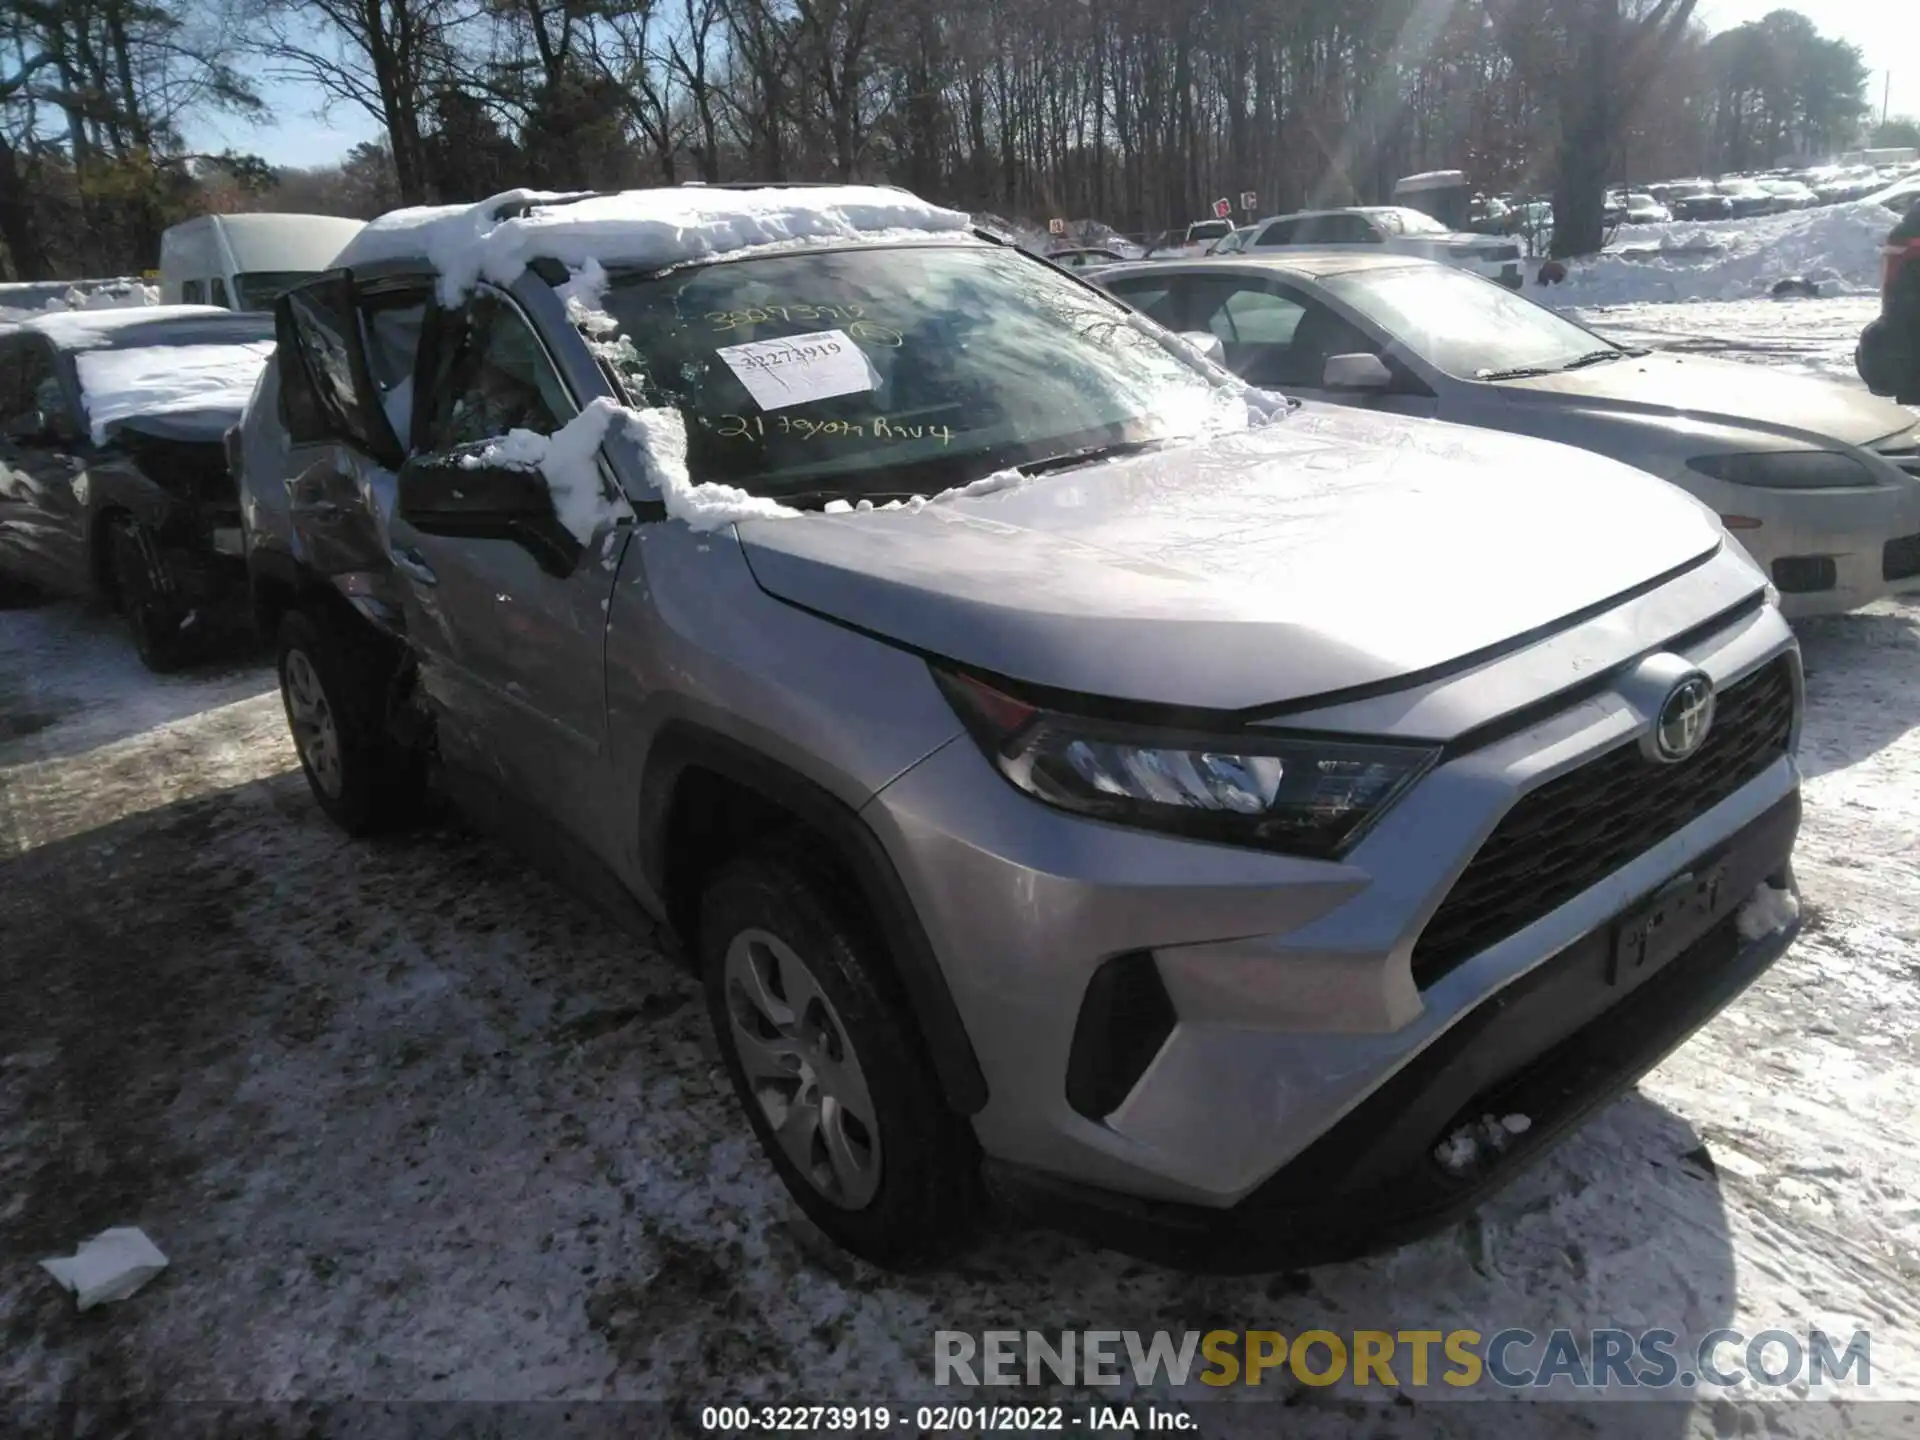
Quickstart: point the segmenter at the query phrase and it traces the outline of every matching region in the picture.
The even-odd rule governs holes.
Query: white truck
[[[363,221],[335,216],[271,213],[205,215],[171,227],[162,234],[160,265],[161,303],[209,304],[238,311],[267,311],[283,291],[328,268],[337,254],[365,227]]]

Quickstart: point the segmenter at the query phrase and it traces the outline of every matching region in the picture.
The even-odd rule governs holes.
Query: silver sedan
[[[1789,616],[1839,612],[1920,585],[1920,427],[1913,412],[1859,390],[1733,362],[1624,347],[1498,285],[1457,269],[1407,257],[1299,251],[1281,258],[1207,259],[1109,267],[1088,277],[1173,330],[1217,337],[1224,363],[1250,382],[1305,399],[1434,418],[1550,439],[1608,455],[1669,480],[1711,507],[1773,579]]]

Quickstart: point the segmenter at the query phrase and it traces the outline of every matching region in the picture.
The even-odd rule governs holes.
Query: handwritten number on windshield
[[[856,303],[838,305],[817,305],[813,304],[771,305],[734,310],[706,312],[705,317],[715,331],[727,332],[743,327],[772,323],[777,320],[785,322],[832,320],[844,323],[860,320],[865,316],[864,306]]]

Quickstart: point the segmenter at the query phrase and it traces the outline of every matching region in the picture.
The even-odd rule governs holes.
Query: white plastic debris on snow
[[[101,444],[111,423],[138,416],[211,409],[244,412],[262,368],[275,348],[272,341],[239,344],[200,344],[81,351],[75,359],[94,441]]]
[[[481,279],[509,285],[535,256],[553,258],[588,276],[588,262],[659,268],[747,250],[968,231],[970,217],[882,187],[842,186],[724,190],[684,186],[598,196],[555,205],[513,219],[495,220],[500,210],[564,196],[529,190],[512,191],[471,206],[423,207],[393,212],[370,223],[334,262],[348,267],[381,259],[425,256],[439,273],[442,302],[453,304]]]
[[[40,1263],[56,1280],[74,1294],[82,1312],[102,1303],[128,1298],[168,1266],[167,1257],[137,1227],[116,1227],[104,1231],[81,1244],[73,1256],[46,1259]]]
[[[1499,1154],[1516,1137],[1531,1129],[1531,1117],[1516,1113],[1497,1118],[1486,1114],[1476,1123],[1460,1127],[1450,1134],[1434,1151],[1434,1159],[1451,1175],[1464,1175],[1476,1166],[1484,1153]]]
[[[559,430],[548,436],[517,428],[479,452],[462,458],[463,467],[471,468],[490,463],[539,472],[546,482],[559,523],[585,545],[604,523],[611,523],[632,514],[624,499],[607,493],[597,458],[611,421],[624,412],[616,403],[603,397],[594,401]]]
[[[1801,910],[1798,899],[1790,890],[1776,888],[1763,882],[1740,908],[1736,917],[1736,928],[1742,939],[1750,943],[1771,934],[1786,930],[1798,917]]]

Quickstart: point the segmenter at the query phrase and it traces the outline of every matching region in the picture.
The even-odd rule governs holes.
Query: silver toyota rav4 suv
[[[914,197],[882,188],[676,187],[610,196],[527,196],[386,217],[279,307],[277,354],[229,446],[242,477],[252,595],[278,636],[286,712],[318,805],[353,833],[404,821],[431,782],[609,903],[669,926],[702,978],[726,1067],[770,1161],[814,1220],[847,1248],[886,1265],[922,1262],[956,1243],[990,1200],[1151,1259],[1243,1270],[1330,1260],[1397,1241],[1459,1215],[1683,1040],[1778,957],[1793,937],[1801,662],[1763,577],[1694,500],[1612,461],[1544,442],[1288,402],[1244,384],[1110,296]]]

